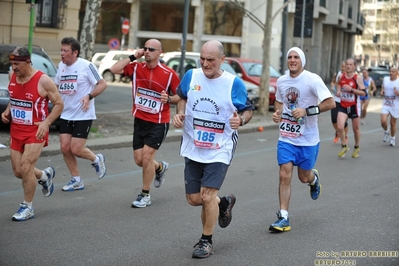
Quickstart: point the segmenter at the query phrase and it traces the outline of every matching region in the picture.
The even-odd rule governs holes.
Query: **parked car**
[[[180,64],[181,52],[170,52],[164,54],[162,58],[166,65],[174,70],[179,74],[180,70],[179,66]],[[190,69],[195,68],[201,68],[200,61],[200,53],[196,52],[185,52],[184,72],[186,72]],[[258,105],[259,93],[259,87],[253,83],[243,80],[246,87],[249,99],[256,109]],[[234,69],[226,62],[221,65],[221,69],[230,73],[234,75],[238,75],[237,74]]]
[[[257,60],[244,58],[230,57],[226,57],[226,62],[228,62],[242,79],[253,83],[260,87],[260,80],[262,73],[263,66],[261,60]],[[270,69],[269,92],[269,108],[273,109],[275,100],[275,94],[277,87],[277,80],[281,75],[276,69],[271,66],[268,68]]]
[[[11,65],[9,61],[9,54],[14,51],[17,45],[0,44],[0,115],[6,109],[10,99],[9,97],[8,88],[9,81],[8,74],[11,68]],[[34,68],[40,70],[46,74],[54,80],[57,71],[55,65],[46,53],[42,47],[36,46],[32,47],[31,61]],[[59,119],[52,124],[58,127],[59,123]],[[52,106],[51,102],[49,102],[49,110],[51,113]],[[0,118],[0,126],[4,126],[4,125]]]
[[[98,52],[100,53],[95,53],[92,58],[91,61],[97,68],[98,69],[100,65],[101,60],[104,58],[107,53]]]
[[[112,50],[108,52],[107,52],[103,59],[100,61],[100,65],[98,68],[98,70],[100,74],[106,82],[113,82],[116,80],[121,80],[121,75],[116,75],[111,72],[110,69],[115,63],[128,57],[133,54],[134,54],[135,51],[134,51]]]
[[[377,90],[374,95],[375,96],[379,96],[381,92],[381,88],[384,77],[389,76],[390,74],[389,70],[369,70],[369,76],[374,80]]]

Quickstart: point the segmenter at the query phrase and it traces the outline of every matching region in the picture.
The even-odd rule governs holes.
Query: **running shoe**
[[[395,138],[390,138],[390,146],[395,146]]]
[[[77,182],[75,178],[71,178],[70,182],[67,185],[63,186],[62,190],[65,191],[84,190],[84,185],[82,181]]]
[[[163,161],[161,162],[162,166],[162,170],[158,172],[156,172],[156,175],[154,181],[154,185],[157,189],[158,188],[165,182],[165,173],[168,169],[169,164],[167,162]]]
[[[384,132],[383,142],[387,142],[389,138],[389,132]]]
[[[314,185],[310,185],[309,183],[310,189],[310,193],[311,197],[313,200],[317,200],[319,196],[320,196],[322,191],[322,187],[320,183],[320,177],[319,173],[317,169],[312,169],[312,171],[317,178],[317,179]]]
[[[208,240],[204,239],[200,239],[198,243],[194,245],[195,250],[194,251],[192,255],[192,258],[206,258],[208,257],[214,253],[213,246]]]
[[[53,183],[53,179],[55,176],[55,171],[53,167],[48,167],[43,170],[47,176],[49,178],[45,181],[40,180],[39,179],[38,184],[42,185],[42,192],[45,197],[48,197],[52,195],[54,188]]]
[[[343,146],[341,150],[338,154],[339,159],[340,158],[343,158],[345,155],[348,150],[349,152],[349,147],[347,146]]]
[[[35,217],[34,212],[34,208],[29,208],[27,204],[21,202],[19,210],[12,216],[12,220],[15,221],[23,221],[34,218]]]
[[[132,207],[135,208],[143,208],[151,205],[151,198],[149,194],[147,195],[143,195],[145,194],[140,193],[135,201],[132,202]]]
[[[224,210],[220,210],[218,219],[219,225],[222,228],[226,228],[230,223],[232,219],[232,209],[234,206],[236,201],[236,197],[232,194],[225,196],[227,200],[229,203],[227,209],[223,211]]]
[[[335,134],[335,138],[333,140],[334,143],[337,143],[339,140],[339,136],[337,131]]]
[[[354,158],[358,158],[359,156],[360,150],[359,146],[358,148],[354,148],[354,150],[352,154],[353,159]]]
[[[98,159],[99,157],[99,161],[98,163],[94,163],[91,165],[95,168],[96,172],[97,175],[99,179],[103,178],[105,176],[107,169],[105,163],[105,157],[101,154],[97,154]]]
[[[282,217],[280,212],[279,212],[277,213],[276,213],[278,217],[278,220],[274,223],[270,225],[269,229],[270,231],[279,232],[284,232],[292,230],[289,224],[289,218],[285,219],[286,218]]]

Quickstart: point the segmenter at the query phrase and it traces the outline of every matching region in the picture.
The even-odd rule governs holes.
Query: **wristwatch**
[[[167,103],[171,103],[171,98],[172,97],[168,96]]]
[[[245,118],[242,116],[240,116],[241,122],[241,126],[244,126],[245,124]]]
[[[89,92],[88,97],[89,95],[89,100],[92,100],[94,98]]]

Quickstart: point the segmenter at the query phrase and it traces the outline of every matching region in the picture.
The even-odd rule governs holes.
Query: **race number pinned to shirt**
[[[16,124],[31,125],[32,125],[33,117],[33,102],[27,101],[17,100],[11,99],[10,102],[10,107],[12,119],[12,122]]]
[[[223,134],[225,126],[225,123],[200,119],[198,118],[193,118],[193,137],[195,146],[199,148],[214,149],[220,149],[223,138]]]
[[[301,124],[297,121],[293,121],[286,119],[282,119],[279,125],[280,135],[284,137],[292,138],[296,138],[302,136],[304,133],[304,124]]]
[[[159,113],[161,105],[161,94],[158,92],[148,89],[142,88],[138,88],[135,99],[135,104],[137,109],[148,113]]]
[[[77,89],[77,85],[78,75],[64,75],[66,76],[61,76],[59,87],[59,90],[60,94],[71,95],[75,94]]]
[[[355,95],[353,93],[345,92],[341,92],[341,101],[349,102],[354,103],[355,101]]]
[[[393,96],[384,96],[384,98],[383,105],[388,106],[395,106],[394,101],[395,103],[395,98],[397,97]]]

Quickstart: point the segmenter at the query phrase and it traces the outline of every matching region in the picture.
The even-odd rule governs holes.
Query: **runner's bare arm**
[[[44,120],[48,127],[60,116],[64,106],[62,99],[54,82],[46,75],[42,75],[39,82],[39,93],[43,96],[47,96],[53,105],[53,108],[51,112],[48,117]],[[42,89],[45,91],[41,92],[41,90]]]

